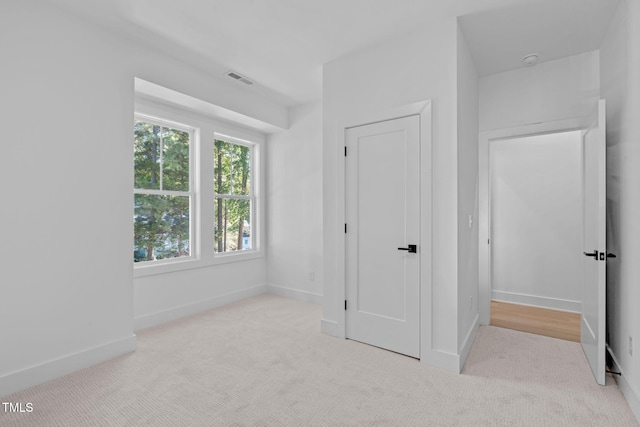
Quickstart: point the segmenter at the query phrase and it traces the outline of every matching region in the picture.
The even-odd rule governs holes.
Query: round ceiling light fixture
[[[522,58],[522,62],[527,66],[531,66],[535,65],[538,61],[539,57],[539,53],[533,53],[527,55]]]

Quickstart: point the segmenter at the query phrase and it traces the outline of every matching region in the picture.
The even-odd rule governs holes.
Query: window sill
[[[213,266],[264,258],[263,251],[252,251],[241,253],[229,253],[215,256],[215,258],[201,259],[193,258],[189,258],[158,263],[142,264],[134,264],[133,273],[134,278],[173,273],[193,269],[211,267]]]

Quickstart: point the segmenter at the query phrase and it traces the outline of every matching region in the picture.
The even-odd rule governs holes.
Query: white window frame
[[[226,199],[249,200],[250,204],[251,245],[251,249],[239,251],[219,252],[215,252],[215,257],[221,257],[236,256],[241,254],[255,252],[259,250],[255,232],[256,226],[256,211],[258,204],[256,194],[256,187],[259,187],[260,181],[256,173],[256,157],[259,149],[256,143],[250,141],[218,133],[214,133],[214,141],[218,140],[250,148],[250,160],[251,164],[250,169],[250,190],[248,195],[224,194],[213,193],[214,199]],[[215,242],[214,244],[214,252],[215,250]]]
[[[262,243],[265,235],[264,222],[264,204],[261,198],[265,170],[261,151],[266,139],[263,133],[229,123],[185,109],[141,97],[136,97],[135,117],[166,124],[177,129],[193,129],[194,133],[190,146],[190,190],[193,194],[190,200],[190,229],[191,235],[190,256],[149,262],[134,263],[134,278],[149,276],[249,260],[265,257]],[[251,225],[252,248],[249,250],[215,253],[215,231],[214,143],[216,138],[225,141],[252,147],[252,181],[251,190],[253,198]]]
[[[195,225],[198,216],[194,215],[197,196],[194,177],[197,172],[197,170],[194,160],[194,146],[197,145],[197,130],[193,127],[168,120],[150,116],[145,114],[135,113],[134,120],[160,126],[163,128],[173,129],[185,132],[189,134],[189,187],[188,191],[169,190],[141,189],[134,187],[133,194],[189,197],[189,255],[180,257],[134,263],[135,267],[146,265],[160,265],[190,260],[194,259],[198,256],[193,253],[197,247],[198,234]],[[161,160],[160,165],[160,186],[162,189],[163,175],[163,163]],[[163,152],[162,137],[161,138],[160,156],[163,157]]]

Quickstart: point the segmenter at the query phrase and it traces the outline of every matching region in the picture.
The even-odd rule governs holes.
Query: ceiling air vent
[[[254,83],[253,81],[235,72],[231,71],[230,71],[226,73],[227,76],[233,78],[233,79],[241,82],[248,85],[253,85]]]

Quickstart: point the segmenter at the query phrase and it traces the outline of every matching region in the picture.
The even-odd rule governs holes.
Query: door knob
[[[417,245],[410,244],[407,248],[398,248],[398,250],[408,251],[410,253],[417,253]]]
[[[592,253],[583,252],[584,255],[589,257],[593,257],[596,260],[598,260],[598,251],[596,250]]]

